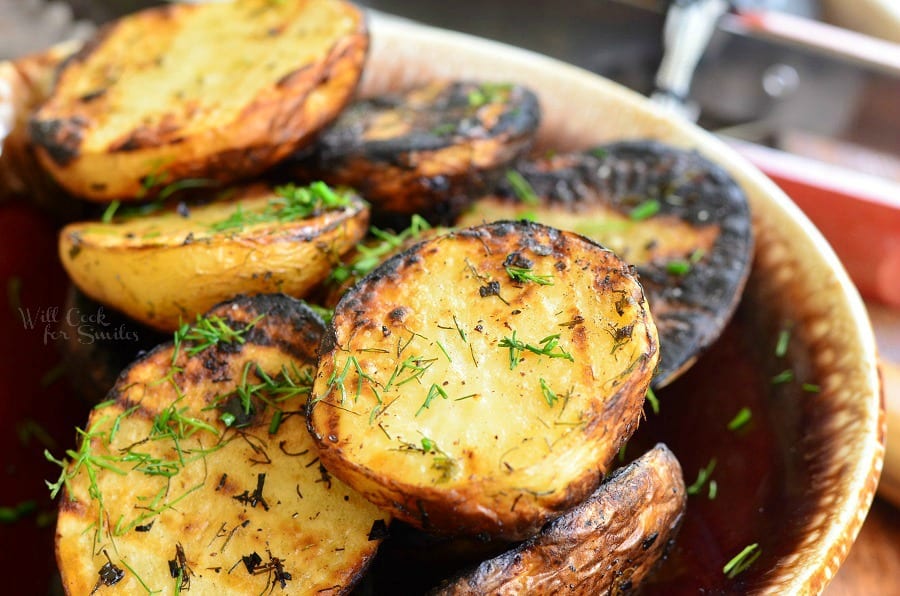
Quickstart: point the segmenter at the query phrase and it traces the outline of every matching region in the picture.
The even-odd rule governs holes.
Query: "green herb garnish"
[[[360,278],[374,269],[392,252],[402,247],[405,242],[417,238],[425,231],[432,228],[425,219],[418,215],[413,215],[409,227],[397,234],[387,231],[372,227],[369,233],[379,241],[371,245],[361,244],[356,248],[357,254],[352,262],[337,266],[331,273],[328,282],[339,284],[351,278]]]
[[[539,378],[539,381],[542,393],[549,407],[553,407],[559,399],[556,393],[552,391],[546,382],[543,378]]]
[[[505,269],[510,278],[514,281],[521,283],[532,282],[541,285],[553,285],[553,279],[552,275],[540,275],[533,273],[531,268],[527,268],[510,266],[506,266]]]
[[[641,221],[651,217],[660,211],[661,206],[659,201],[655,199],[649,199],[639,204],[629,212],[629,218],[634,221]]]
[[[711,478],[711,475],[715,468],[716,464],[716,459],[714,458],[709,461],[706,467],[699,470],[697,480],[686,489],[689,495],[697,495]]]
[[[771,378],[771,383],[774,385],[789,383],[793,381],[795,377],[793,370],[789,369],[786,369]]]
[[[742,407],[734,417],[727,425],[728,430],[732,431],[736,431],[742,428],[749,423],[752,417],[752,413],[750,409],[746,407]]]
[[[574,362],[574,357],[558,344],[560,334],[554,334],[541,339],[538,346],[528,343],[524,343],[516,338],[516,331],[513,330],[512,336],[502,338],[499,343],[499,347],[509,349],[509,354],[510,370],[514,369],[518,363],[521,353],[526,351],[552,358],[563,358],[568,360]]]
[[[425,409],[430,409],[430,405],[435,397],[439,396],[446,400],[450,398],[449,397],[445,390],[440,386],[436,384],[432,384],[427,394],[424,402],[416,412],[415,416],[417,416]]]
[[[221,344],[241,344],[245,342],[244,335],[258,323],[265,316],[261,314],[241,328],[233,328],[223,319],[216,315],[208,317],[204,317],[198,314],[194,325],[184,324],[174,333],[173,340],[174,347],[172,359],[173,366],[181,351],[181,347],[184,342],[193,342],[191,346],[186,350],[187,356],[193,356],[213,346]]]
[[[319,181],[302,187],[291,184],[280,186],[274,189],[276,197],[269,200],[264,210],[257,212],[245,212],[239,202],[233,214],[225,219],[209,225],[214,232],[233,230],[242,230],[244,227],[262,223],[277,222],[283,223],[311,217],[319,214],[324,211],[343,208],[351,205],[353,195],[349,192],[337,192],[323,182]]]
[[[821,393],[821,386],[817,384],[811,383],[802,383],[802,391],[809,393]]]
[[[659,401],[652,389],[653,388],[648,387],[646,395],[646,401],[649,403],[654,414],[659,414]]]
[[[531,185],[528,181],[522,174],[515,170],[508,170],[505,177],[511,186],[516,197],[523,203],[530,205],[538,205],[540,201],[536,193]]]
[[[787,329],[783,329],[779,333],[775,349],[775,356],[780,358],[784,357],[787,353],[790,337],[790,331]]]
[[[735,577],[747,569],[757,560],[761,553],[758,543],[754,543],[749,545],[729,561],[723,566],[723,572],[730,579]]]

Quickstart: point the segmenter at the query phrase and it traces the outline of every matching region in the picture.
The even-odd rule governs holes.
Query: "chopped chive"
[[[646,401],[649,403],[654,414],[659,414],[659,401],[652,389],[653,388],[648,387],[646,395]]]
[[[771,384],[776,385],[788,383],[794,380],[794,372],[790,369],[786,369],[771,378]]]
[[[110,223],[113,219],[117,210],[120,208],[121,202],[117,200],[113,200],[107,207],[104,211],[100,220],[104,223]]]
[[[747,407],[742,407],[734,417],[727,425],[728,430],[732,431],[736,431],[744,427],[752,419],[752,411]]]
[[[779,333],[775,349],[775,356],[781,358],[786,355],[790,338],[790,331],[786,329],[782,329]]]
[[[753,543],[744,548],[744,549],[724,565],[723,571],[729,578],[733,578],[747,569],[752,565],[761,554],[758,543]]]
[[[279,409],[276,409],[273,414],[273,415],[268,431],[271,436],[277,433],[282,421],[283,415],[283,411]]]
[[[711,475],[716,465],[716,459],[714,458],[709,461],[706,467],[700,469],[697,478],[694,483],[687,488],[687,493],[690,495],[695,495],[699,494],[705,484],[711,479]]]
[[[817,393],[821,392],[821,386],[817,384],[811,383],[802,383],[802,391],[810,393]]]
[[[666,262],[666,270],[670,275],[683,276],[690,272],[692,266],[690,262],[682,259],[677,259]]]
[[[511,186],[516,197],[523,203],[530,205],[535,205],[539,204],[539,198],[531,185],[524,176],[515,170],[508,170],[505,177]]]
[[[661,206],[658,200],[654,199],[650,199],[641,203],[631,210],[629,214],[629,218],[634,221],[640,221],[651,217],[659,212]]]

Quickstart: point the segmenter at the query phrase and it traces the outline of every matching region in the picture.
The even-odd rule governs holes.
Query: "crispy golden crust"
[[[71,224],[62,230],[59,241],[60,258],[71,279],[84,293],[101,303],[108,305],[155,329],[170,331],[220,302],[241,294],[283,292],[299,298],[326,278],[334,262],[363,238],[368,228],[368,207],[352,194],[347,206],[319,209],[308,217],[281,221],[273,220],[254,222],[253,216],[280,209],[286,190],[258,184],[233,191],[225,198],[209,203],[185,208],[172,206],[161,213],[115,220],[109,223],[85,222]]]
[[[641,289],[629,268],[610,252],[578,236],[534,224],[505,222],[461,231],[426,241],[387,261],[346,294],[337,307],[329,335],[324,340],[308,420],[326,466],[374,502],[419,528],[444,533],[484,533],[518,539],[534,533],[546,520],[583,499],[595,489],[621,445],[637,427],[643,399],[658,357],[656,332]],[[528,272],[530,279],[513,279],[511,272]]]
[[[719,167],[697,154],[653,141],[627,141],[599,147],[590,152],[561,154],[519,163],[518,170],[536,196],[520,197],[528,192],[505,182],[498,187],[495,195],[476,201],[457,225],[475,225],[486,221],[527,217],[558,228],[574,231],[601,243],[637,268],[659,330],[662,352],[654,386],[663,387],[684,372],[719,335],[735,309],[751,268],[753,252],[752,220],[746,196],[735,180]]]
[[[680,465],[669,449],[660,444],[630,465],[616,472],[588,499],[546,526],[536,537],[497,557],[482,563],[474,570],[441,586],[432,592],[432,596],[475,596],[484,594],[509,595],[527,594],[536,596],[563,593],[576,595],[619,594],[632,592],[663,556],[676,533],[686,508],[686,492]]]
[[[281,294],[239,299],[216,307],[207,318],[234,331],[241,340],[230,337],[206,348],[189,335],[178,345],[164,344],[126,369],[109,396],[110,402],[94,410],[88,421],[81,467],[67,466],[72,475],[61,499],[56,539],[57,559],[67,594],[135,594],[147,590],[201,594],[258,594],[276,586],[295,593],[347,593],[371,560],[380,540],[368,539],[373,526],[383,525],[389,518],[319,466],[302,414],[323,322],[305,306]],[[226,414],[232,414],[231,426],[225,425]]]
[[[257,174],[305,144],[338,114],[355,90],[368,48],[368,35],[362,13],[350,3],[333,0],[301,0],[289,2],[242,0],[237,2],[169,5],[128,16],[105,28],[63,67],[50,98],[33,116],[29,130],[43,164],[70,192],[95,201],[131,200],[152,194],[180,179],[197,178],[228,182]]]
[[[539,122],[539,106],[534,93],[518,85],[438,81],[400,93],[360,101],[350,106],[322,137],[313,154],[291,168],[295,173],[353,187],[372,203],[377,220],[392,220],[418,213],[431,221],[448,222],[484,188],[495,172],[513,161],[529,147]]]

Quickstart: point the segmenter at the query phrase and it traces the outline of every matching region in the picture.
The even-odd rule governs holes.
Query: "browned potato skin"
[[[356,196],[348,207],[326,210],[304,219],[258,223],[240,229],[216,231],[210,229],[210,222],[225,220],[236,211],[238,205],[259,209],[275,196],[272,188],[264,183],[235,189],[227,198],[189,208],[188,217],[181,216],[174,205],[164,212],[112,222],[80,222],[67,225],[59,235],[59,251],[61,262],[72,280],[86,295],[126,314],[140,323],[161,331],[170,332],[218,303],[241,294],[281,292],[300,298],[326,278],[334,262],[363,238],[368,228],[368,207]]]
[[[141,11],[106,26],[63,66],[51,96],[31,119],[30,132],[42,165],[71,193],[93,201],[132,200],[151,197],[169,184],[182,179],[201,179],[226,183],[257,175],[307,143],[338,115],[356,88],[368,50],[368,32],[363,13],[349,2],[322,0],[275,2],[268,0],[246,0],[223,4],[177,4]],[[171,54],[170,36],[200,20],[197,15],[225,13],[217,22],[259,23],[259,30],[240,38],[223,54],[191,59]],[[239,93],[253,74],[242,61],[247,49],[262,43],[272,48],[272,72],[265,75],[269,79],[242,98],[242,105],[225,105],[225,95]],[[171,106],[165,111],[147,111],[140,97],[149,84],[163,85],[181,79],[185,88],[172,88]],[[192,45],[221,47],[222,29],[215,21],[207,29],[190,31]],[[145,72],[155,72],[153,80],[136,89],[119,82]],[[212,79],[232,77],[231,84],[211,92],[202,86],[207,74]],[[285,48],[274,44],[288,38],[296,47]],[[276,11],[280,22],[266,16],[267,11]],[[313,49],[306,35],[321,42]],[[123,122],[109,122],[115,116]]]
[[[285,589],[292,593],[347,594],[372,560],[380,540],[367,537],[375,521],[390,519],[360,496],[316,466],[316,455],[301,414],[306,396],[298,393],[279,403],[285,413],[275,435],[270,433],[271,408],[252,413],[244,426],[229,429],[221,422],[217,398],[234,390],[241,381],[245,364],[253,362],[275,379],[283,366],[313,367],[324,323],[301,302],[283,295],[263,295],[222,304],[207,315],[220,317],[233,329],[240,329],[256,321],[244,336],[245,344],[225,343],[188,355],[193,342],[185,341],[177,351],[169,341],[128,367],[107,397],[113,402],[92,411],[87,428],[99,433],[91,442],[93,454],[121,454],[125,448],[172,460],[174,453],[171,440],[146,440],[154,419],[179,397],[166,379],[173,365],[181,369],[170,376],[185,396],[176,402],[179,410],[216,428],[218,437],[204,430],[181,439],[179,446],[188,460],[197,448],[209,449],[219,442],[225,446],[186,466],[171,479],[167,499],[188,495],[146,522],[145,530],[131,529],[111,540],[102,533],[97,544],[91,524],[97,520],[98,502],[89,496],[87,474],[83,471],[71,481],[72,491],[62,493],[56,536],[56,557],[67,594],[104,594],[142,594],[141,580],[152,589],[170,593],[175,583],[167,561],[175,559],[176,544],[182,544],[190,572],[190,586],[183,585],[183,593],[213,595],[262,593],[277,585],[270,571],[250,572],[241,557],[257,552],[263,566],[276,556],[290,575]],[[126,524],[143,511],[135,495],[154,494],[166,479],[130,471],[126,477],[102,470],[97,476],[110,526],[123,515]],[[97,572],[107,561],[103,549],[126,575],[113,585],[99,585]],[[240,494],[254,491],[260,473],[267,474],[261,494],[266,504],[242,502]],[[107,446],[110,426],[117,420],[117,433]],[[198,481],[203,485],[191,494],[185,492]],[[116,467],[127,469],[136,464],[114,463]],[[251,372],[249,383],[260,382]]]
[[[531,595],[568,594],[583,595],[631,593],[663,556],[678,530],[686,508],[686,492],[681,467],[667,446],[659,445],[628,466],[613,473],[589,499],[547,525],[538,536],[495,558],[482,563],[474,570],[435,589],[430,596],[479,596],[484,594],[505,595],[527,594]]]
[[[478,92],[479,85],[472,82],[437,81],[395,95],[364,100],[350,106],[323,136],[311,157],[290,168],[294,175],[323,179],[330,183],[353,187],[372,203],[376,221],[392,224],[416,213],[435,223],[448,224],[474,197],[484,190],[497,171],[513,161],[530,147],[539,121],[539,107],[533,94],[523,87],[511,85],[507,100],[476,106],[468,105],[467,93]],[[441,126],[451,127],[452,132],[445,134],[434,133]],[[436,102],[450,102],[441,108],[436,107]]]
[[[426,531],[448,534],[483,534],[506,539],[522,539],[534,534],[547,520],[580,502],[596,488],[618,451],[639,423],[644,396],[658,357],[656,331],[641,290],[630,269],[610,252],[580,236],[525,222],[499,222],[426,241],[391,259],[350,290],[338,305],[328,334],[324,339],[308,421],[326,467],[392,515]],[[389,376],[391,365],[376,360],[379,346],[392,349],[411,332],[436,337],[443,329],[454,367],[464,360],[465,371],[421,379],[421,395],[381,396],[392,409],[388,418],[371,415],[375,398],[365,393],[342,404],[328,380],[341,373],[342,360],[353,355],[370,375]],[[564,339],[578,364],[557,379],[547,361],[532,362],[511,373],[506,350],[498,345],[501,336],[510,335],[511,321],[525,337],[544,337],[537,333],[563,330],[574,312],[583,312],[586,324],[576,323]],[[573,292],[571,302],[548,299],[551,320],[543,320],[543,310],[530,311],[529,303],[542,303],[544,287],[523,287],[517,296],[502,267],[494,268],[507,254],[519,251],[534,259],[541,271],[571,271],[583,290],[571,290],[567,279],[558,292]],[[443,484],[428,473],[426,461],[399,471],[406,460],[390,459],[400,449],[395,437],[417,442],[422,435],[428,435],[459,458],[459,477]],[[472,357],[483,361],[472,369],[469,347],[452,346],[454,330],[419,326],[424,318],[437,316],[427,303],[447,291],[458,295],[450,300],[471,300],[464,324],[473,337]],[[577,385],[569,411],[579,422],[561,418],[565,409],[545,408],[537,384],[538,370],[554,384]],[[419,413],[412,415],[432,382],[443,382],[451,399],[435,401],[434,408],[455,407],[421,431]],[[481,275],[447,271],[439,289],[414,275],[417,268],[440,272],[442,251],[454,251],[452,259],[463,270],[463,255]],[[634,324],[630,347],[599,364],[613,342],[607,323]],[[531,446],[520,468],[504,467],[501,453],[521,437]],[[478,295],[483,273],[504,282],[505,301]],[[484,406],[469,400],[454,400],[463,391],[477,392],[486,384]],[[527,411],[528,420],[510,425],[506,415]],[[355,428],[366,420],[386,421],[385,434],[376,426]],[[612,305],[619,299],[628,305],[618,320]],[[490,439],[499,427],[517,439]],[[545,451],[543,439],[559,442],[556,451]],[[528,387],[519,387],[516,379],[530,373]],[[553,425],[540,423],[539,416],[555,416]],[[354,388],[359,377],[351,374],[344,382]],[[481,433],[485,443],[472,445],[474,433]],[[467,438],[458,445],[451,441],[464,433]],[[427,348],[415,344],[409,355]],[[477,320],[483,322],[483,329],[472,331]],[[557,467],[557,461],[566,461],[569,469]],[[435,347],[436,366],[443,362]],[[598,295],[605,306],[593,306]],[[447,442],[435,433],[448,433]]]

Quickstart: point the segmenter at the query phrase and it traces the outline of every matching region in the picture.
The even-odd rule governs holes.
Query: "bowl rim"
[[[637,119],[596,131],[595,144],[621,137],[623,132],[637,133],[688,148],[694,148],[729,171],[748,192],[755,226],[775,229],[786,250],[798,252],[811,261],[801,271],[808,278],[810,294],[820,294],[823,305],[839,322],[841,347],[853,356],[855,364],[847,380],[853,391],[839,390],[835,399],[863,399],[861,416],[840,427],[854,443],[849,452],[842,451],[842,483],[832,510],[822,523],[825,530],[799,552],[781,558],[767,574],[760,593],[820,593],[839,569],[856,538],[872,502],[883,463],[886,426],[884,404],[877,367],[875,336],[863,301],[833,249],[808,218],[775,183],[723,141],[677,115],[665,113],[646,98],[596,74],[542,54],[475,36],[426,25],[368,8],[371,42],[369,61],[376,66],[365,70],[359,94],[368,95],[422,79],[424,70],[432,77],[468,76],[487,80],[494,73],[503,73],[504,79],[529,85],[538,92],[544,113],[539,139],[549,130],[562,137],[560,149],[574,149],[585,132],[568,119],[567,104],[592,95],[617,108],[614,115]]]

